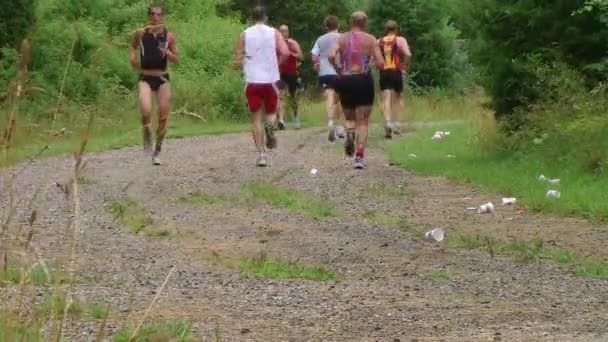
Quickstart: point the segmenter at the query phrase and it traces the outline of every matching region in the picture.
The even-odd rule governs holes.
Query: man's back
[[[330,32],[318,38],[312,53],[320,58],[320,63],[319,76],[336,75],[337,73],[334,67],[329,60],[329,56],[331,49],[335,46],[336,42],[341,35],[337,32]]]
[[[276,36],[276,30],[264,24],[257,24],[245,30],[245,36],[244,71],[247,83],[257,83],[264,84],[277,82],[280,78],[279,74],[277,53]]]

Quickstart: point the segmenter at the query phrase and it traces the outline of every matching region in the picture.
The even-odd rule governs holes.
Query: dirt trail
[[[326,142],[324,130],[279,133],[279,148],[272,156],[272,166],[265,169],[255,168],[250,134],[239,134],[168,141],[162,167],[152,168],[138,147],[88,155],[87,180],[82,186],[83,232],[78,293],[82,299],[109,301],[114,309],[107,333],[113,334],[125,320],[137,321],[173,265],[177,269],[155,307],[153,317],[163,319],[180,318],[194,321],[195,340],[214,341],[218,330],[222,341],[532,341],[608,341],[608,281],[577,277],[549,263],[523,264],[481,252],[457,250],[418,239],[417,232],[441,226],[450,234],[467,232],[506,238],[514,236],[525,240],[539,236],[553,244],[605,259],[608,229],[579,220],[568,220],[516,213],[515,208],[500,208],[497,214],[480,216],[464,209],[498,197],[438,178],[421,177],[390,165],[381,149],[370,149],[368,170],[354,171],[336,146]],[[41,214],[35,239],[44,257],[65,261],[69,239],[66,227],[71,207],[55,183],[68,180],[73,161],[65,157],[35,161],[17,176],[21,214],[25,218],[28,199],[38,187]],[[321,220],[264,205],[221,204],[204,206],[179,202],[178,198],[197,192],[216,195],[237,195],[244,181],[263,180],[333,203],[340,215]],[[244,277],[237,271],[210,262],[210,252],[236,259],[265,251],[270,256],[326,267],[340,274],[338,280],[328,282],[304,280],[281,281]],[[103,210],[105,201],[133,197],[150,211],[156,225],[170,231],[168,238],[151,238],[129,232]],[[69,328],[70,340],[86,342],[98,326],[92,322],[73,322]],[[406,229],[364,219],[365,213],[373,212],[407,220]],[[432,276],[436,271],[446,271],[447,279]],[[316,178],[308,175],[311,168],[319,169]],[[6,210],[6,200],[3,195],[0,208]],[[4,291],[0,298],[4,301],[11,291]]]

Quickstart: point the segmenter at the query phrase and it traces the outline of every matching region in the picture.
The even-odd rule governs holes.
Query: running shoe
[[[286,126],[285,127],[285,122],[282,120],[280,120],[278,124],[278,129],[281,130],[285,130]]]
[[[400,124],[396,124],[393,128],[392,131],[393,129],[393,134],[396,135],[401,135],[401,128]]]
[[[160,158],[158,156],[154,156],[152,159],[153,165],[158,166],[162,165]]]
[[[353,161],[353,164],[352,164],[355,169],[364,169],[366,166],[366,162],[364,158],[365,157],[358,156],[357,155]]]
[[[392,139],[393,129],[390,125],[386,125],[385,128],[385,139]]]
[[[349,157],[353,157],[353,156],[355,152],[355,134],[356,133],[352,132],[351,133],[347,133],[346,140],[344,145],[345,151],[346,156]]]
[[[268,162],[266,154],[262,152],[261,154],[260,152],[256,160],[256,165],[259,167],[266,167],[268,164]]]
[[[299,129],[301,128],[301,124],[300,121],[299,116],[295,115],[297,116],[294,116],[294,129]]]
[[[345,137],[345,130],[343,126],[337,126],[336,129],[336,134],[339,139],[344,139]]]
[[[331,142],[334,142],[336,139],[336,130],[334,126],[329,126],[328,140]]]
[[[266,122],[264,126],[266,138],[266,147],[269,149],[273,149],[277,147],[277,140],[274,133],[274,128],[272,123],[268,122]]]

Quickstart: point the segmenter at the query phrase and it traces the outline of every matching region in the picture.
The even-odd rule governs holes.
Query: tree
[[[516,129],[525,123],[525,112],[541,99],[548,90],[537,86],[542,79],[534,70],[542,70],[545,66],[563,64],[581,73],[585,78],[589,87],[593,87],[600,80],[605,77],[605,59],[608,42],[608,29],[598,12],[601,6],[585,8],[591,3],[601,4],[605,1],[565,0],[557,0],[549,2],[530,0],[464,0],[462,23],[468,24],[465,30],[472,40],[471,51],[473,60],[483,71],[482,83],[492,100],[492,105],[499,116],[511,124],[511,128]]]
[[[22,0],[18,1],[10,0],[0,0],[0,8],[3,8],[0,12],[0,48],[6,47],[17,48],[27,33],[34,21],[34,0]]]
[[[255,0],[231,0],[217,6],[218,15],[228,16],[236,13],[245,22],[249,19],[251,9],[256,5],[265,5],[267,9],[269,17],[269,24],[277,27],[282,24],[287,24],[294,39],[299,42],[306,56],[311,49],[317,37],[324,33],[323,22],[326,16],[331,14],[338,16],[345,25],[350,10],[349,3],[343,0],[325,1],[327,0],[309,0],[305,1],[299,0],[269,1]],[[310,80],[314,77],[312,67],[308,57],[301,68],[303,75],[306,80]]]
[[[369,17],[371,18],[370,27],[371,32],[380,37],[384,34],[384,25],[387,20],[395,20],[399,24],[402,35],[406,37],[412,50],[414,58],[409,74],[416,85],[422,88],[451,88],[456,87],[459,80],[459,73],[463,71],[464,61],[464,54],[460,51],[458,43],[459,33],[451,24],[450,7],[445,4],[454,1],[440,0],[377,0],[370,3]]]

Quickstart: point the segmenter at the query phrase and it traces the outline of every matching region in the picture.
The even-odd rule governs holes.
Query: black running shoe
[[[264,127],[265,131],[266,139],[266,147],[269,149],[273,149],[277,147],[277,140],[274,133],[274,128],[272,124],[268,122],[266,122]]]
[[[281,130],[285,130],[285,123],[283,121],[279,121],[278,124],[278,129]]]
[[[345,154],[349,157],[353,157],[355,152],[355,133],[353,132],[347,132],[346,139],[344,146],[345,150]]]

